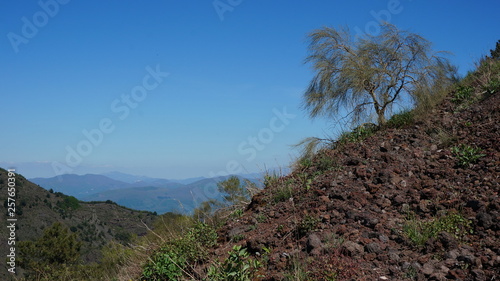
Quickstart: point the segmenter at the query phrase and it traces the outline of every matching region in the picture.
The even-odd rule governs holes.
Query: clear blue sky
[[[307,54],[306,33],[323,26],[347,26],[354,30],[370,30],[378,18],[390,21],[400,28],[420,34],[432,42],[435,50],[446,50],[455,54],[450,58],[463,74],[500,39],[500,1],[426,1],[418,0],[342,1],[328,0],[306,1],[221,0],[189,1],[112,1],[42,0],[38,1],[0,1],[0,93],[1,97],[0,166],[5,168],[14,167],[27,177],[54,176],[58,172],[97,173],[115,170],[135,174],[167,178],[183,178],[237,171],[242,167],[248,172],[262,171],[266,167],[287,166],[297,153],[290,146],[309,136],[323,136],[333,133],[333,123],[326,120],[311,120],[300,107],[302,95],[313,74],[303,62]],[[83,130],[90,132],[91,138],[84,135]]]

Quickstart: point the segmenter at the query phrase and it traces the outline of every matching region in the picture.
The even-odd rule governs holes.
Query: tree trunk
[[[384,110],[381,110],[377,112],[378,116],[378,124],[379,126],[383,126],[386,123],[385,112]]]

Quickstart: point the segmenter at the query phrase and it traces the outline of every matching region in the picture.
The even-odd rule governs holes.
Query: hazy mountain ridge
[[[200,203],[212,199],[220,200],[222,198],[217,189],[217,183],[228,177],[219,177],[209,178],[199,177],[180,180],[173,180],[138,176],[117,172],[113,172],[100,175],[91,174],[83,175],[79,175],[69,174],[58,177],[46,178],[35,178],[30,180],[48,190],[52,189],[57,192],[61,192],[75,197],[80,200],[87,201],[105,201],[110,200],[126,207],[138,210],[142,210],[160,213],[170,212],[191,213]],[[258,185],[262,185],[258,179],[249,179]],[[260,175],[257,173],[249,174],[249,178]],[[242,179],[247,178],[243,176],[238,176]]]
[[[222,200],[222,196],[217,188],[217,183],[228,178],[228,176],[200,180],[193,183],[174,188],[168,188],[151,186],[141,187],[134,187],[117,190],[111,190],[91,195],[82,199],[88,201],[98,201],[111,200],[119,204],[130,208],[155,212],[159,214],[170,212],[175,212],[189,214],[203,202],[211,199]],[[254,179],[253,182],[259,186],[261,183]]]
[[[61,192],[65,194],[77,197],[79,200],[83,196],[104,191],[123,188],[129,186],[128,183],[112,179],[104,175],[88,174],[84,175],[66,174],[50,178],[33,178],[29,180],[48,190],[52,189],[57,192]]]

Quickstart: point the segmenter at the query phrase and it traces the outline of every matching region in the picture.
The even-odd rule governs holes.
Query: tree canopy
[[[433,52],[429,41],[416,34],[400,30],[391,24],[386,23],[381,26],[381,31],[379,35],[353,38],[348,29],[338,29],[327,27],[313,31],[307,36],[310,40],[309,53],[305,63],[311,63],[315,74],[304,95],[304,108],[309,111],[311,118],[322,116],[332,116],[339,114],[341,110],[346,110],[346,116],[350,115],[353,122],[357,123],[368,122],[371,114],[375,112],[378,125],[384,125],[395,102],[405,96],[416,101],[419,94],[432,94],[431,88],[438,83],[444,84],[450,81],[455,69],[444,56],[442,52]]]

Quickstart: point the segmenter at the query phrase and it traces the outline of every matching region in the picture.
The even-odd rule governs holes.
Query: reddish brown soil
[[[499,197],[500,155],[500,94],[497,93],[459,112],[456,105],[447,100],[427,118],[405,128],[383,130],[359,143],[346,144],[341,149],[325,151],[326,155],[336,163],[336,169],[318,171],[321,167],[318,159],[311,167],[298,169],[256,195],[242,217],[229,221],[219,233],[219,244],[212,254],[222,260],[235,243],[247,247],[254,257],[267,261],[261,269],[262,280],[282,280],[286,274],[295,274],[300,271],[309,272],[309,280],[500,280],[500,201]],[[422,246],[415,245],[402,230],[412,214],[415,220],[428,220],[456,211],[471,221],[471,233],[458,238],[447,232],[442,232]],[[476,163],[466,168],[458,167],[456,158],[450,148],[460,144],[480,147],[485,155]],[[292,198],[281,200],[275,198],[280,189],[287,185],[293,187]],[[302,180],[304,174],[314,175],[316,171],[316,176],[309,182]],[[265,260],[265,247],[271,251]],[[467,229],[462,225],[458,225],[459,230]],[[235,236],[241,240],[234,243]]]

